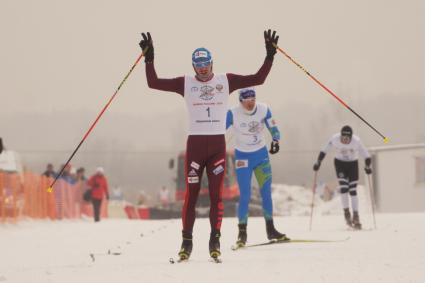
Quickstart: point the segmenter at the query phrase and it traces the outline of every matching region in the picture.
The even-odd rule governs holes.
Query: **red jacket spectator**
[[[90,187],[92,191],[91,195],[93,200],[94,199],[103,199],[106,194],[106,199],[109,199],[109,195],[108,186],[107,180],[103,173],[104,173],[103,168],[97,168],[96,170],[96,174],[90,177],[90,178],[87,183],[89,187]]]

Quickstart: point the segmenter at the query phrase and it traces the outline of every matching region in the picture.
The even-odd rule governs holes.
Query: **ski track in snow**
[[[96,223],[89,221],[24,221],[14,225],[6,224],[0,226],[0,282],[223,282],[419,282],[425,282],[425,244],[424,213],[411,214],[377,214],[378,230],[350,231],[344,226],[343,215],[319,216],[314,218],[313,232],[308,231],[309,217],[275,217],[276,227],[294,239],[343,239],[350,236],[349,241],[333,243],[299,243],[264,246],[235,251],[230,249],[237,236],[237,218],[224,218],[222,230],[222,264],[215,264],[208,260],[209,219],[197,219],[194,230],[194,248],[190,262],[170,264],[169,257],[176,257],[181,241],[181,222],[177,220],[166,220],[136,221],[111,219]],[[248,243],[262,242],[266,240],[264,219],[251,217],[248,226]],[[370,228],[370,214],[362,215],[366,228]],[[108,256],[108,251],[121,254]],[[93,253],[95,261],[89,256]]]

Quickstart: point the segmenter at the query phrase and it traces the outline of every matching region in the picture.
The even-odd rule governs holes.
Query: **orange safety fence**
[[[92,204],[83,200],[83,194],[86,189],[85,182],[78,182],[72,185],[61,178],[57,181],[51,193],[46,191],[52,181],[50,178],[29,172],[26,172],[21,175],[14,173],[9,173],[0,171],[0,218],[2,222],[10,221],[14,222],[23,217],[27,217],[37,219],[50,219],[54,220],[69,219],[77,219],[84,216],[93,217],[93,209]],[[105,219],[108,215],[107,211],[108,203],[104,198],[101,209],[101,217]]]
[[[18,207],[18,196],[21,189],[19,180],[19,176],[15,174],[4,173],[0,171],[0,215],[2,222],[4,222],[9,219],[13,222],[15,222],[19,214]]]

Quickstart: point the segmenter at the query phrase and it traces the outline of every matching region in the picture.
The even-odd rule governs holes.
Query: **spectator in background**
[[[43,173],[43,177],[44,176],[52,178],[55,178],[57,174],[54,170],[54,168],[52,164],[50,163],[48,163],[46,169],[47,170]]]
[[[75,188],[75,194],[76,198],[75,201],[76,205],[76,209],[80,212],[84,210],[83,206],[85,207],[86,205],[89,206],[88,202],[90,202],[90,200],[85,202],[82,201],[85,200],[85,196],[87,189],[88,191],[87,184],[87,179],[85,176],[85,168],[81,167],[77,169],[76,174],[76,181],[77,185]],[[90,192],[86,193],[90,196],[91,194]]]
[[[71,167],[70,174],[73,181],[73,183],[74,185],[77,181],[77,169],[75,167]]]
[[[93,207],[94,214],[94,218],[95,222],[99,222],[100,220],[100,210],[102,202],[102,201],[106,195],[106,200],[109,200],[109,196],[108,185],[106,177],[104,175],[104,170],[102,167],[98,167],[95,174],[89,178],[89,179],[87,183],[88,185],[91,189],[91,196]]]
[[[71,170],[72,168],[71,164],[67,164],[61,176],[59,177],[68,183],[70,184],[74,184],[76,183],[76,179],[72,176]],[[62,166],[63,168],[63,165]]]
[[[87,179],[85,175],[85,169],[82,167],[80,167],[76,172],[76,180],[77,182],[81,181],[83,182],[87,181]]]

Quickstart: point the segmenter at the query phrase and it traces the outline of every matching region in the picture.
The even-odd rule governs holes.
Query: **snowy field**
[[[222,233],[222,265],[209,262],[208,247],[209,224],[207,219],[198,219],[195,224],[194,247],[190,263],[170,264],[169,258],[177,255],[181,239],[180,233],[181,225],[179,220],[148,221],[108,220],[95,224],[88,220],[55,222],[45,221],[24,221],[15,225],[10,224],[0,225],[0,282],[198,282],[384,282],[425,282],[425,214],[378,214],[377,219],[378,229],[359,231],[350,231],[345,228],[341,215],[318,216],[314,219],[313,232],[308,231],[309,217],[280,217],[275,219],[276,227],[295,239],[320,239],[335,240],[349,237],[348,241],[331,243],[295,243],[274,245],[235,251],[230,249],[236,237],[236,218],[224,218]],[[248,227],[248,241],[252,243],[266,240],[263,218],[251,218]],[[366,224],[371,215],[363,215]]]

